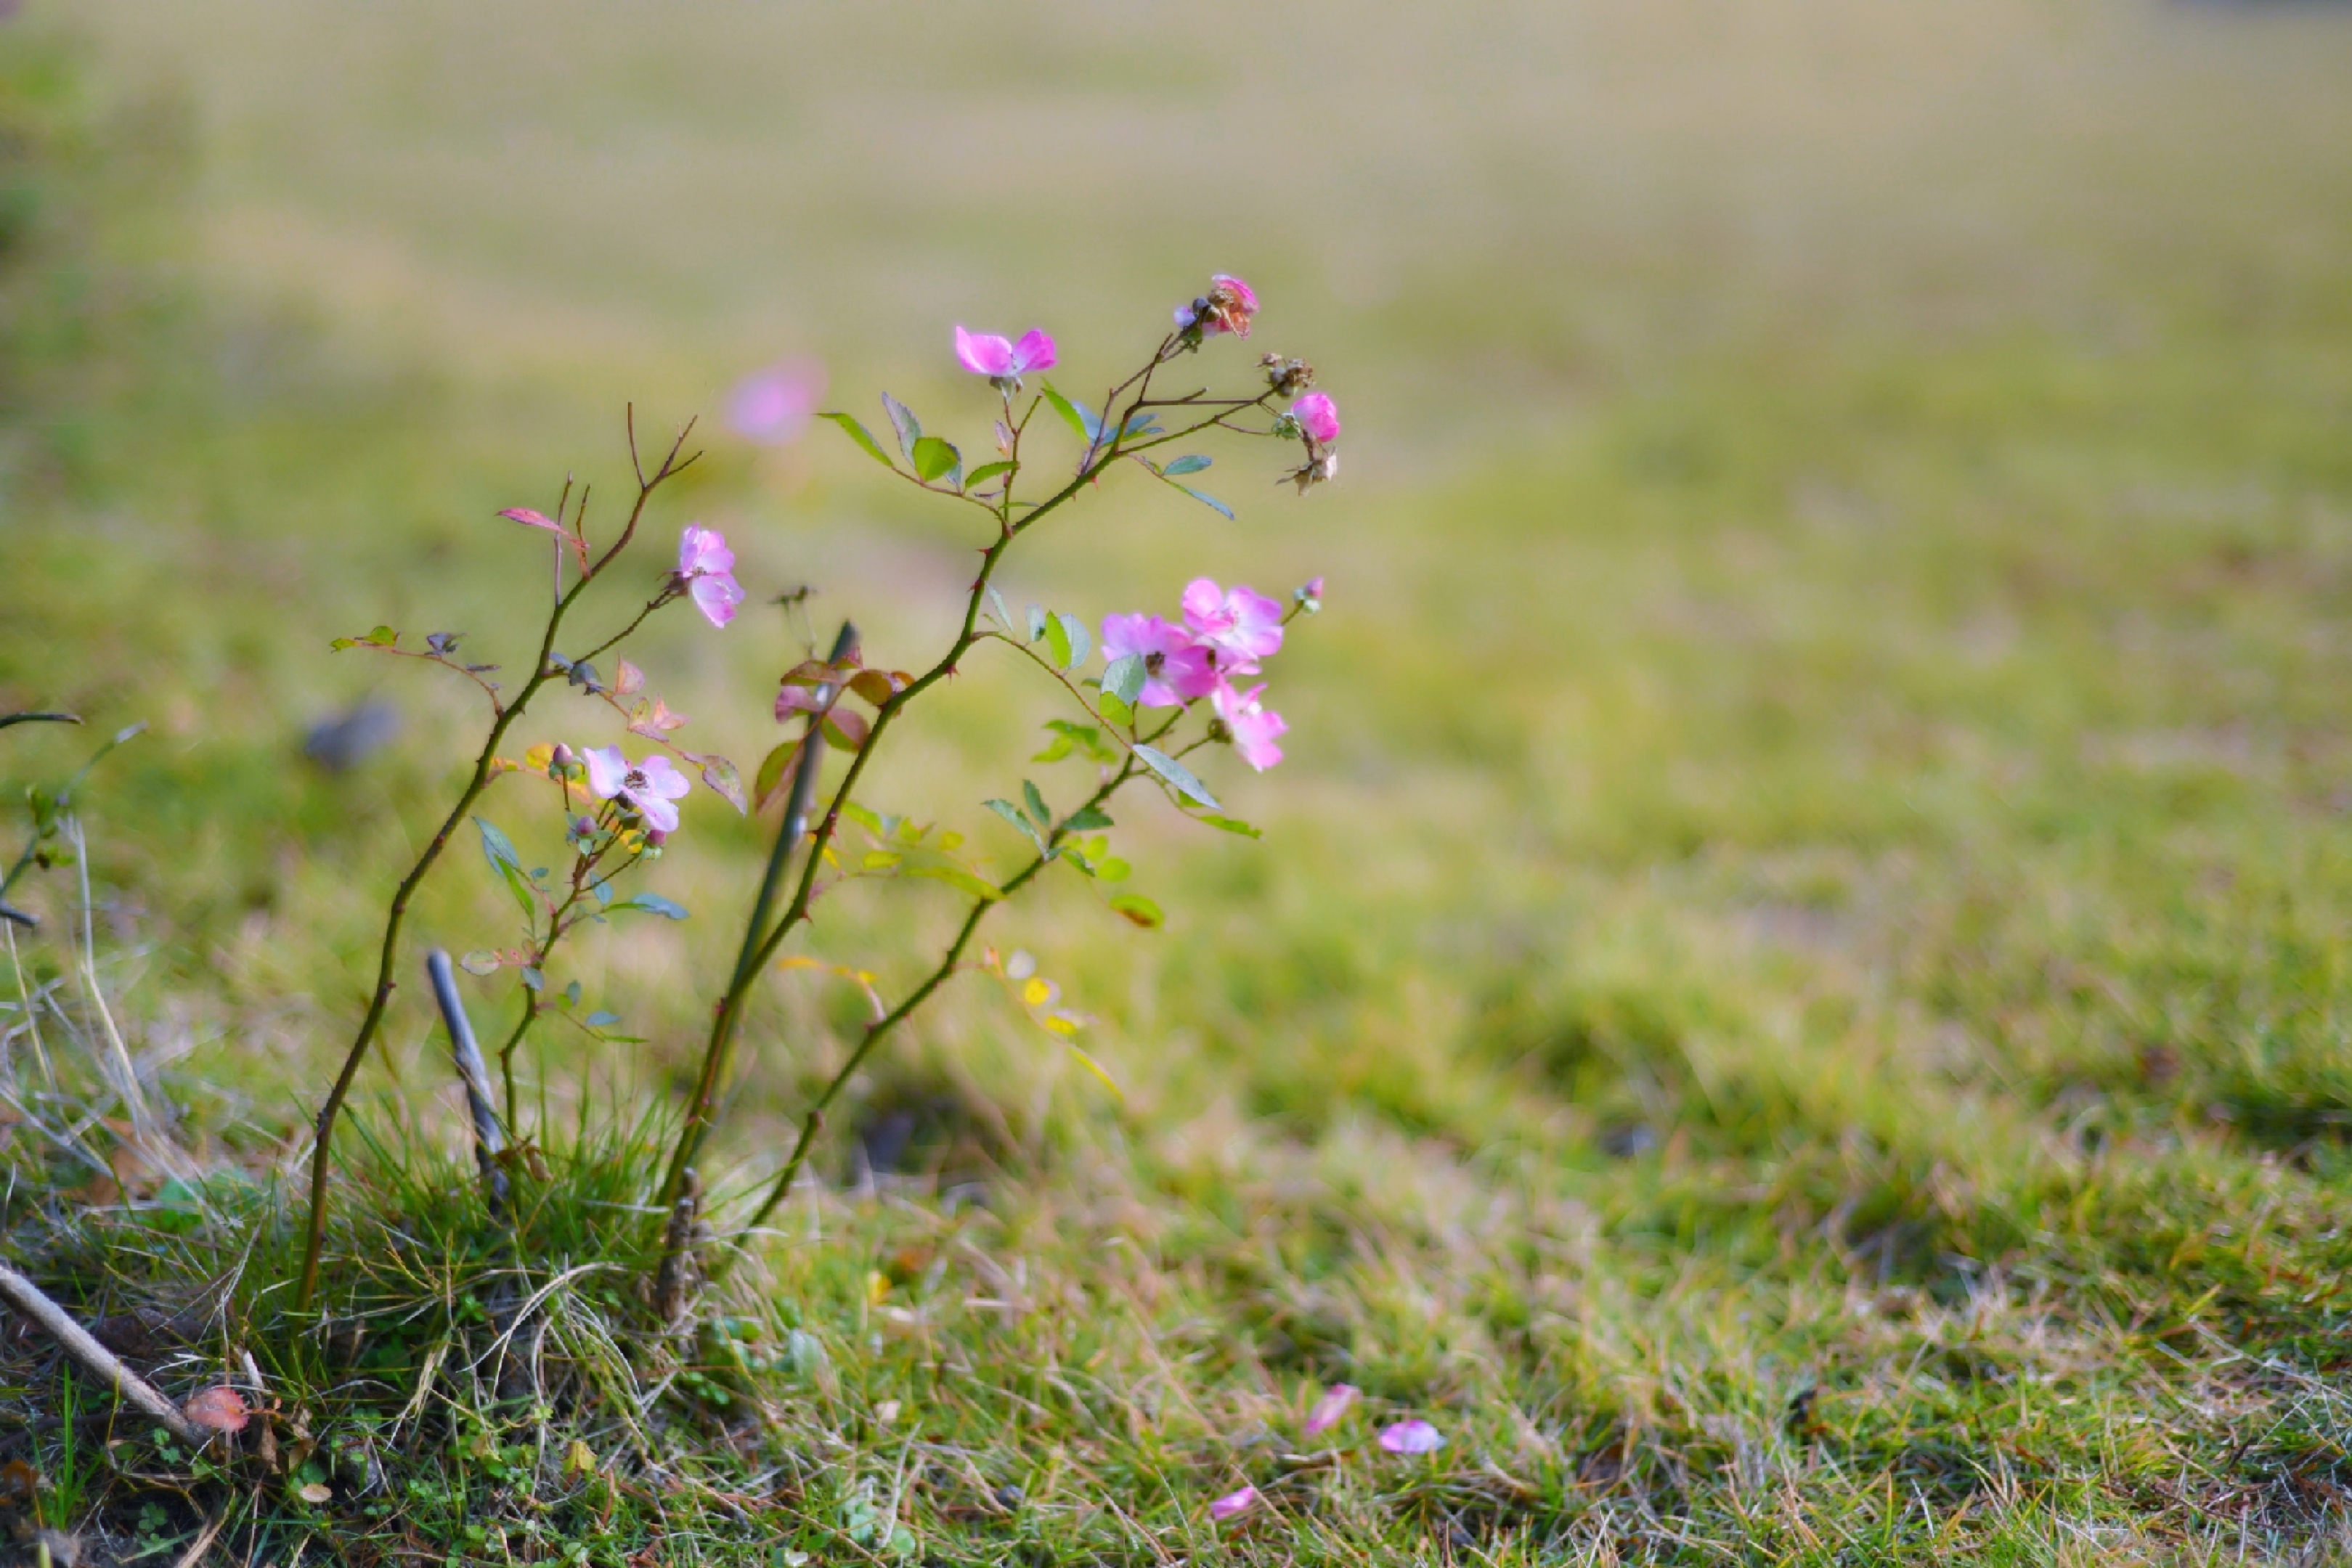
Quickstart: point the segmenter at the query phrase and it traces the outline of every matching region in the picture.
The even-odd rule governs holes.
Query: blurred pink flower
[[[1336,442],[1340,434],[1341,424],[1335,401],[1325,392],[1310,392],[1294,401],[1289,412],[1310,438],[1320,445]]]
[[[1263,771],[1284,759],[1276,739],[1289,727],[1280,715],[1264,708],[1258,695],[1265,689],[1263,683],[1243,694],[1221,680],[1211,697],[1214,711],[1231,735],[1234,749],[1255,770]]]
[[[719,532],[689,523],[681,537],[677,578],[700,611],[715,626],[724,628],[747,595],[731,575],[735,558]]]
[[[1177,327],[1188,329],[1197,325],[1205,337],[1225,332],[1245,339],[1249,334],[1251,319],[1259,309],[1258,298],[1245,281],[1233,275],[1213,274],[1209,291],[1188,305],[1178,308],[1174,314]]]
[[[1389,1453],[1412,1455],[1430,1454],[1443,1446],[1445,1439],[1433,1426],[1425,1420],[1412,1418],[1395,1423],[1383,1430],[1378,1437],[1379,1446]]]
[[[759,444],[773,446],[787,444],[798,437],[823,400],[827,387],[827,375],[823,362],[812,357],[788,359],[745,376],[733,389],[729,402],[729,421],[738,433]]]
[[[1252,674],[1258,668],[1255,661],[1277,652],[1283,643],[1282,607],[1277,601],[1240,584],[1227,591],[1205,577],[1188,584],[1181,600],[1183,617],[1198,642],[1215,651],[1215,667],[1228,674]]]
[[[1259,1495],[1254,1486],[1245,1486],[1241,1489],[1213,1500],[1210,1505],[1209,1511],[1212,1521],[1221,1522],[1234,1518],[1253,1508],[1259,1500]]]
[[[1107,662],[1132,653],[1143,658],[1148,677],[1138,698],[1140,706],[1153,707],[1175,706],[1211,694],[1218,681],[1206,649],[1199,645],[1189,631],[1156,616],[1137,613],[1105,617],[1100,639]]]
[[[664,757],[656,754],[637,764],[630,764],[617,746],[588,750],[584,755],[592,789],[602,799],[617,800],[642,819],[648,828],[664,835],[677,831],[679,813],[672,802],[690,792],[690,781]]]
[[[1356,1403],[1361,1393],[1355,1385],[1343,1383],[1331,1388],[1319,1398],[1310,1414],[1305,1427],[1306,1436],[1317,1436],[1337,1425]]]
[[[1031,371],[1051,369],[1058,361],[1054,340],[1041,329],[1032,329],[1015,343],[1001,336],[971,333],[959,324],[955,329],[955,352],[960,362],[967,371],[996,380],[1013,380]]]

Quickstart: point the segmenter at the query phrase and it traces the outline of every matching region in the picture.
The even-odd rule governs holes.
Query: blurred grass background
[[[1791,1391],[1843,1365],[1902,1434],[1961,1403],[2073,1398],[2030,1375],[1873,1382],[1888,1341],[1842,1363],[1784,1281],[1821,1281],[1830,1316],[1906,1280],[1946,1306],[1999,1296],[2018,1318],[1971,1341],[2032,1364],[2056,1311],[2136,1389],[2138,1322],[2221,1322],[2223,1343],[2331,1364],[2347,1124],[2352,668],[2352,16],[2332,7],[2138,4],[998,6],[84,4],[0,24],[21,144],[0,481],[0,700],[156,723],[92,796],[98,878],[142,1030],[225,1097],[199,1118],[232,1145],[279,1148],[357,1017],[380,900],[452,780],[467,693],[324,645],[382,621],[521,657],[541,556],[491,512],[549,502],[568,471],[617,495],[623,402],[655,427],[702,413],[711,456],[658,521],[723,527],[756,596],[814,581],[819,621],[854,613],[875,657],[912,665],[943,637],[972,541],[955,510],[917,507],[837,440],[758,455],[718,421],[734,378],[785,353],[821,353],[842,407],[890,390],[971,446],[988,413],[946,354],[948,325],[1055,331],[1073,388],[1119,374],[1212,269],[1244,273],[1267,303],[1250,345],[1310,356],[1348,413],[1345,477],[1301,502],[1232,453],[1210,476],[1240,519],[1112,485],[1010,572],[1008,592],[1086,614],[1169,603],[1190,575],[1330,587],[1272,672],[1291,761],[1218,783],[1267,840],[1213,843],[1130,807],[1121,834],[1169,928],[1134,933],[1069,887],[997,919],[1098,1021],[1087,1042],[1129,1089],[1117,1107],[977,985],[912,1034],[869,1095],[947,1095],[1049,1199],[1108,1179],[1227,1224],[1258,1306],[1351,1259],[1417,1305],[1315,1309],[1307,1362],[1432,1396],[1607,1410],[1618,1434],[1769,1429]],[[548,1082],[659,1082],[688,1061],[751,879],[754,831],[702,796],[656,880],[697,918],[604,943],[576,972],[653,1043],[619,1060],[548,1059]],[[982,843],[1048,699],[1008,661],[985,661],[878,771],[870,804],[941,814]],[[719,635],[673,617],[641,659],[702,745],[755,762],[791,639],[767,611]],[[2339,1439],[2275,1453],[2217,1416],[2212,1490],[2039,1493],[2070,1517],[2277,1520],[2338,1496]],[[777,982],[731,1143],[761,1163],[856,1009],[800,977]],[[818,951],[911,975],[951,915],[943,894],[828,906]],[[2115,1458],[2113,1386],[2016,1464],[2059,1477],[2166,1471],[2177,1407]],[[407,719],[390,753],[343,779],[299,761],[306,723],[371,693]],[[439,873],[419,941],[494,941],[500,895],[466,854]],[[417,987],[376,1077],[444,1092]],[[60,769],[81,739],[45,733],[0,755],[16,779]],[[1582,1348],[1501,1353],[1554,1313]],[[1728,1288],[1778,1326],[1701,1325]],[[1507,1309],[1464,1253],[1517,1274]]]

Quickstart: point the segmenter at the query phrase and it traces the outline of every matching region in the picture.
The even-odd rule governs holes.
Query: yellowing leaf
[[[863,869],[870,871],[885,870],[898,864],[902,857],[898,853],[884,851],[873,851],[864,855],[861,864]]]
[[[866,1290],[869,1304],[880,1305],[889,1293],[890,1284],[887,1275],[877,1270],[869,1270],[866,1276]]]
[[[595,1454],[583,1440],[575,1438],[570,1443],[563,1467],[566,1474],[589,1475],[596,1473],[599,1468]]]
[[[553,747],[551,743],[543,742],[530,747],[524,755],[522,767],[529,770],[544,774],[551,765]]]

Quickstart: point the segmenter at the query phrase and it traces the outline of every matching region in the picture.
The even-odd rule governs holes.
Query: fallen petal
[[[1220,1522],[1234,1518],[1254,1507],[1258,1500],[1259,1495],[1255,1487],[1246,1485],[1239,1490],[1213,1500],[1208,1511],[1212,1521]]]
[[[231,1433],[241,1431],[248,1423],[250,1416],[247,1406],[237,1391],[226,1385],[215,1385],[197,1393],[183,1406],[183,1413],[192,1424],[211,1431]]]
[[[1340,1384],[1330,1389],[1317,1402],[1305,1426],[1306,1435],[1312,1437],[1328,1430],[1342,1419],[1360,1396],[1360,1391],[1353,1385]]]
[[[1432,1424],[1417,1417],[1395,1423],[1383,1430],[1378,1437],[1379,1446],[1389,1453],[1413,1455],[1433,1452],[1444,1445],[1444,1438]]]

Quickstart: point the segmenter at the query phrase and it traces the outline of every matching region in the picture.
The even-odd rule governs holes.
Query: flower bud
[[[569,780],[574,765],[574,754],[569,747],[562,742],[553,746],[549,758],[548,773],[550,778],[558,781]]]
[[[1312,614],[1319,612],[1323,592],[1324,580],[1320,575],[1296,591],[1294,597],[1306,613]]]

